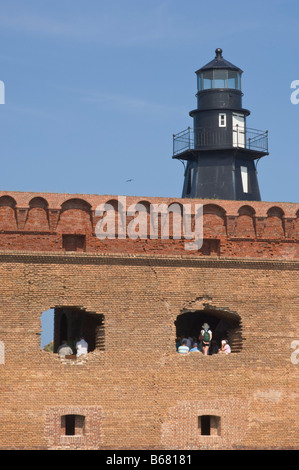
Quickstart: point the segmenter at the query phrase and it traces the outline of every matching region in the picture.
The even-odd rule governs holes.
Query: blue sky
[[[298,0],[228,1],[203,2],[195,0],[87,0],[0,0],[0,79],[5,83],[5,104],[0,106],[1,189],[5,191],[25,191],[175,197],[180,197],[183,183],[183,165],[172,158],[172,135],[193,124],[188,112],[196,107],[196,70],[214,58],[216,47],[222,47],[224,58],[243,69],[243,106],[251,111],[247,126],[268,131],[270,155],[259,162],[258,171],[262,200],[298,202],[299,134],[299,106],[291,103],[291,82],[299,79],[298,51],[299,5]]]
[[[262,200],[298,202],[299,136],[299,106],[291,103],[291,82],[299,79],[298,40],[299,18],[299,0],[225,1],[204,2],[196,0],[0,0],[0,79],[5,83],[5,104],[0,106],[0,143],[1,159],[0,188],[5,191],[24,191],[149,196],[180,197],[183,183],[183,165],[172,158],[172,135],[193,124],[188,112],[196,107],[196,77],[194,72],[214,58],[216,48],[221,47],[225,58],[244,70],[242,86],[244,94],[243,106],[251,111],[247,126],[268,131],[270,155],[259,162],[258,171]],[[45,314],[45,329],[41,344],[47,344],[52,338],[53,317]]]

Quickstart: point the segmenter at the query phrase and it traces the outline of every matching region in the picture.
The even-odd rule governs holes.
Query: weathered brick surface
[[[41,194],[17,193],[1,194],[0,203],[0,336],[6,359],[0,363],[0,449],[62,449],[77,448],[122,449],[299,448],[298,423],[298,407],[299,363],[290,359],[295,352],[294,342],[299,340],[298,313],[298,204],[256,202],[249,205],[230,201],[202,201],[205,207],[205,239],[218,240],[220,244],[208,252],[186,252],[181,240],[98,240],[94,234],[95,223],[94,212],[98,204],[114,198],[101,196]],[[105,347],[89,353],[85,361],[63,361],[55,354],[46,352],[40,348],[41,313],[55,307],[80,307],[104,317]],[[233,316],[239,318],[242,331],[242,351],[226,356],[178,355],[175,348],[177,318],[184,312],[201,312],[229,319]],[[69,414],[85,416],[84,434],[65,436],[62,427],[62,417]],[[62,234],[86,234],[86,252],[64,252]],[[202,414],[221,418],[218,435],[202,436],[197,422]],[[135,198],[126,198],[130,203],[137,202]],[[162,202],[151,197],[148,202]]]
[[[0,250],[52,251],[65,251],[63,244],[63,234],[80,234],[86,237],[84,251],[92,253],[144,253],[177,255],[188,254],[195,255],[194,251],[187,252],[184,247],[184,240],[171,238],[164,240],[150,238],[150,219],[148,216],[148,237],[144,239],[119,238],[117,234],[118,220],[115,215],[115,239],[108,238],[100,240],[95,234],[97,225],[101,218],[95,211],[100,204],[110,204],[112,208],[117,208],[118,201],[117,197],[109,196],[30,193],[8,193],[0,192]],[[247,257],[293,259],[299,257],[298,241],[299,227],[299,204],[290,203],[249,202],[206,200],[190,200],[159,198],[146,198],[126,197],[126,210],[133,204],[142,204],[149,209],[150,204],[171,206],[171,204],[192,204],[191,210],[193,211],[196,203],[203,205],[203,237],[205,241],[202,249],[195,253],[199,256],[210,254],[226,257]],[[127,227],[133,218],[129,216],[126,219]],[[170,235],[172,235],[172,223],[170,219]]]

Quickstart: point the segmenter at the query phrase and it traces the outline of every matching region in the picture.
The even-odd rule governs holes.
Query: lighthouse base
[[[186,167],[182,196],[184,198],[202,198],[232,200],[237,200],[260,201],[261,199],[257,176],[257,172],[254,159],[245,157],[245,155],[234,152],[217,151],[214,154],[210,152],[201,152],[196,155],[193,152],[193,159],[189,160]]]

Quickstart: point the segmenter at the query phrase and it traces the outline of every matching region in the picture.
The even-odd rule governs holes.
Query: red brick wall
[[[295,261],[239,260],[220,260],[209,257],[163,257],[115,255],[23,253],[9,252],[1,254],[0,274],[2,281],[0,288],[1,303],[0,339],[5,347],[5,363],[1,365],[0,402],[0,448],[198,449],[203,448],[298,448],[298,365],[291,362],[292,342],[299,339],[298,321],[298,265]],[[92,351],[84,362],[61,361],[57,355],[40,350],[41,312],[57,306],[77,306],[105,317],[105,349]],[[179,356],[175,349],[175,320],[183,311],[210,310],[228,315],[234,312],[241,318],[243,343],[241,352],[225,356]],[[60,437],[61,416],[69,413],[84,415],[86,422],[86,437]],[[221,420],[221,436],[201,436],[197,425],[198,417],[203,414],[219,416]]]
[[[4,360],[0,361],[0,449],[35,449],[75,448],[90,449],[220,449],[299,448],[297,415],[298,417],[299,361],[291,361],[295,343],[299,344],[298,309],[298,253],[297,248],[298,204],[251,203],[245,207],[243,203],[224,201],[207,201],[205,213],[206,243],[201,253],[185,251],[182,240],[98,240],[94,234],[94,212],[99,202],[106,202],[108,197],[76,195],[76,210],[68,201],[73,196],[44,194],[42,200],[32,193],[12,193],[14,201],[0,198],[1,243],[0,256],[0,338]],[[41,313],[54,307],[77,307],[104,317],[104,348],[96,349],[82,361],[61,360],[57,355],[41,350]],[[228,320],[233,317],[240,320],[242,335],[242,350],[228,356],[178,355],[175,346],[177,317],[185,312],[200,312]],[[63,252],[62,234],[72,234],[77,219],[76,233],[86,234],[86,252]],[[61,424],[66,413],[85,416],[84,435],[64,436]],[[219,435],[202,436],[197,422],[202,415],[217,416],[220,424]]]
[[[86,236],[85,251],[92,253],[125,253],[180,254],[195,254],[193,250],[189,252],[184,249],[184,239],[156,240],[150,238],[133,240],[129,237],[122,239],[117,238],[100,240],[95,233],[100,217],[96,215],[96,209],[100,204],[109,203],[117,208],[117,198],[109,196],[74,195],[62,194],[7,193],[0,192],[0,250],[53,251],[65,251],[63,244],[63,234],[82,234]],[[198,203],[203,204],[203,237],[205,241],[202,249],[196,252],[198,256],[211,254],[222,257],[271,258],[294,259],[299,257],[298,241],[299,225],[299,204],[283,203],[194,200],[155,198],[142,199],[126,197],[127,208],[133,204],[142,203],[146,205],[155,204],[193,204]],[[127,217],[127,225],[133,218]],[[117,217],[115,227],[117,233]],[[207,240],[214,240],[210,244]]]

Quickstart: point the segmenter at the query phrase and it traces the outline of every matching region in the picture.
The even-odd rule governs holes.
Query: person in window
[[[219,353],[222,354],[227,354],[231,353],[231,349],[229,345],[227,340],[222,340],[221,343],[221,348],[219,349]]]
[[[88,352],[88,344],[83,336],[81,336],[79,341],[76,343],[77,357],[81,356],[82,355],[86,355]]]
[[[208,355],[209,351],[210,343],[212,339],[212,333],[210,329],[210,326],[206,323],[205,322],[202,326],[202,329],[200,335],[200,339],[202,342],[203,355]]]
[[[61,357],[63,357],[67,355],[73,355],[73,353],[72,349],[68,345],[66,340],[63,340],[61,346],[60,345],[57,351],[57,354]]]
[[[181,347],[180,345],[177,352],[185,354],[189,353],[189,347],[187,345],[187,341],[185,340],[184,341],[183,339]]]
[[[190,348],[190,352],[200,352],[200,350],[199,350],[197,342],[194,342],[191,349]]]
[[[179,336],[176,340],[176,349],[177,351],[179,347],[182,343],[182,338],[180,337]]]
[[[187,337],[188,336],[184,337],[183,338],[181,342],[182,345],[184,340],[185,342],[186,340],[186,344],[189,349],[191,348],[193,342],[193,338],[189,336]]]

